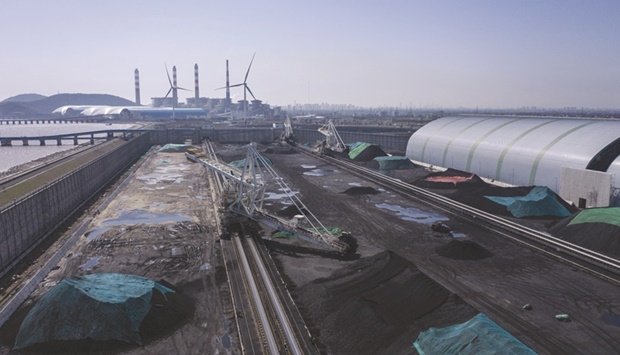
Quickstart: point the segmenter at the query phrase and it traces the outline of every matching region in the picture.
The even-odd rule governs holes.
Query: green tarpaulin
[[[620,226],[620,207],[610,207],[608,208],[593,208],[587,209],[582,211],[573,218],[568,225],[572,225],[584,223],[602,223]]]

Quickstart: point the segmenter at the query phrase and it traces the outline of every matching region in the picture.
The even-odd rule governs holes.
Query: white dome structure
[[[489,117],[453,116],[441,118],[427,124],[412,135],[407,146],[406,155],[410,159],[442,167],[468,171],[483,177],[517,185],[544,185],[559,193],[563,182],[567,183],[567,179],[562,172],[566,168],[610,173],[612,182],[620,182],[620,160],[616,161],[620,153],[620,121],[584,119],[514,117]]]

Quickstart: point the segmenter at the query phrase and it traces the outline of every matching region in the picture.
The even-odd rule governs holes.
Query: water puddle
[[[203,270],[204,271],[212,269],[212,265],[209,263],[205,263],[200,266],[200,270]]]
[[[620,316],[613,314],[604,314],[602,317],[603,321],[608,324],[620,327]]]
[[[130,211],[122,211],[118,218],[106,220],[100,223],[103,226],[131,225],[144,223],[153,224],[159,224],[169,222],[191,221],[191,218],[180,214],[168,213],[159,213],[136,210]]]
[[[361,187],[362,185],[361,183],[355,182],[352,182],[348,183],[348,185],[356,187]]]
[[[96,257],[91,257],[87,262],[79,266],[79,268],[86,271],[97,265],[101,256],[94,256]]]
[[[457,232],[451,231],[453,232],[450,232],[452,237],[458,239],[465,238],[469,237],[464,233]]]
[[[426,224],[431,224],[438,221],[445,221],[450,219],[445,216],[435,213],[421,210],[413,207],[409,207],[405,208],[398,205],[394,205],[385,203],[377,204],[374,206],[376,207],[394,212],[396,212],[397,216],[403,220]]]
[[[289,198],[299,193],[299,192],[287,190],[288,189],[278,189],[279,193],[267,192],[265,192],[265,200],[281,200],[279,199]]]
[[[229,336],[226,332],[221,338],[222,346],[226,349],[230,349],[231,345],[231,341]]]
[[[323,176],[336,174],[339,171],[335,170],[328,170],[318,169],[314,169],[303,173],[303,175],[311,176],[315,176],[319,177]]]
[[[161,182],[176,183],[182,183],[184,174],[175,174],[171,173],[167,174],[163,173],[152,173],[147,175],[138,176],[137,179],[144,181],[148,185],[153,185],[157,184]]]
[[[301,167],[305,169],[316,169],[316,165],[301,164]]]
[[[108,230],[110,229],[105,227],[99,227],[101,228],[96,228],[85,233],[85,237],[86,237],[88,241],[92,241],[98,239],[102,234]]]

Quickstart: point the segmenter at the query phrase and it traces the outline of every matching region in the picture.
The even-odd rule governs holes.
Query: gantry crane
[[[287,194],[296,208],[300,211],[300,215],[292,220],[285,220],[271,214],[263,209],[263,203],[266,185],[264,172],[268,173],[279,186],[281,191],[292,191],[270,165],[265,158],[260,155],[253,144],[248,144],[244,168],[235,168],[220,161],[214,156],[202,158],[190,153],[186,153],[186,157],[192,161],[197,162],[225,178],[228,183],[225,193],[227,199],[228,209],[233,212],[257,221],[272,228],[290,233],[302,239],[315,243],[326,245],[343,253],[350,252],[351,246],[347,243],[342,241],[342,235],[336,236],[329,233],[327,228],[316,218],[296,195],[291,193]]]

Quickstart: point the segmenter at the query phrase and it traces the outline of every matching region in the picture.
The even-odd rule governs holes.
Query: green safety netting
[[[508,210],[513,216],[518,218],[525,217],[550,216],[567,217],[571,214],[565,206],[558,202],[555,194],[545,186],[535,186],[527,195],[523,196],[504,197],[500,196],[486,196],[484,197],[496,203],[506,206]]]
[[[585,223],[602,223],[620,226],[620,207],[610,207],[608,208],[592,208],[584,210],[580,212],[572,219],[568,225],[573,225]]]
[[[373,159],[379,163],[379,169],[382,170],[407,169],[414,168],[414,164],[405,156],[380,156]]]
[[[537,354],[494,322],[481,313],[464,323],[442,328],[431,328],[420,333],[413,345],[419,354],[524,354]]]
[[[151,299],[156,292],[164,295],[176,291],[147,278],[131,275],[111,274],[92,274],[64,279],[42,296],[36,304],[29,312],[21,325],[13,348],[19,349],[38,344],[59,341],[83,340],[88,339],[105,341],[116,340],[140,345],[142,341],[139,331],[141,323],[151,308]]]
[[[247,161],[245,157],[244,159],[233,161],[227,164],[229,165],[238,168],[243,168],[247,165]],[[272,162],[267,158],[263,157],[259,160],[259,166],[263,167],[267,165],[272,165]]]
[[[351,160],[362,161],[370,161],[374,158],[380,156],[384,156],[388,155],[377,145],[363,142],[356,142],[349,145],[349,150],[348,155]]]

